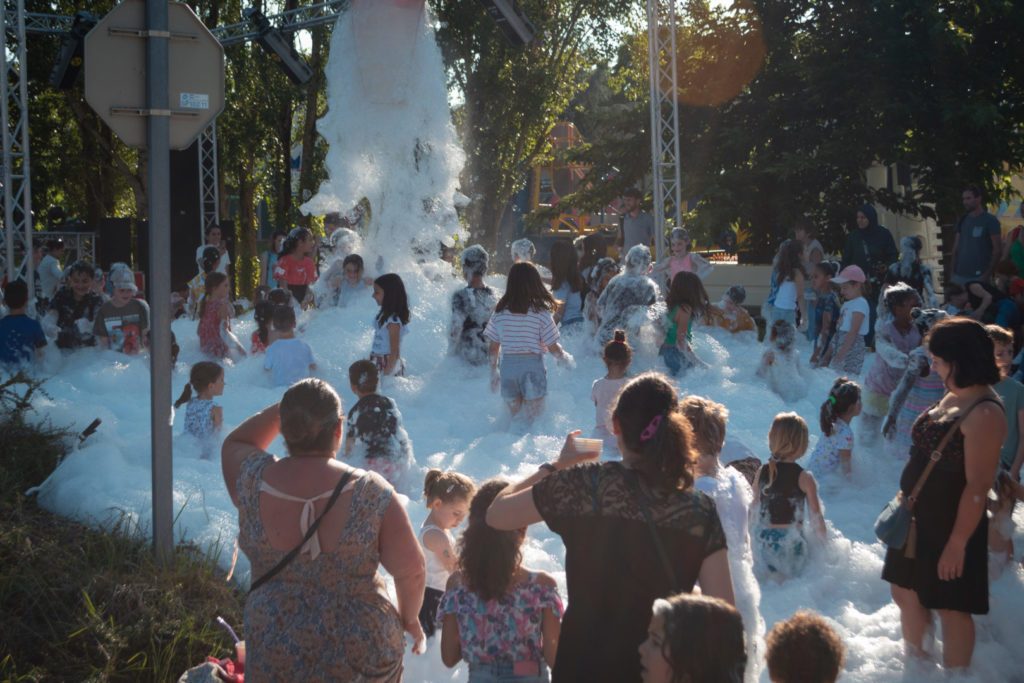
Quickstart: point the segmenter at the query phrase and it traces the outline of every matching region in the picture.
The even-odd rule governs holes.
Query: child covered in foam
[[[753,495],[751,485],[738,469],[721,465],[719,455],[725,445],[728,411],[724,405],[699,396],[688,396],[680,402],[680,409],[692,425],[696,449],[699,454],[696,469],[694,487],[713,498],[726,536],[729,561],[737,608],[742,615],[749,648],[748,657],[751,662],[759,661],[755,653],[762,652],[765,624],[759,612],[760,590],[753,573],[753,559],[748,520]],[[757,681],[759,666],[752,666],[747,669],[745,681]]]
[[[651,264],[650,250],[645,245],[636,245],[630,249],[625,258],[625,271],[610,280],[597,302],[596,311],[601,321],[597,334],[597,343],[602,347],[613,338],[615,330],[620,329],[626,330],[631,336],[636,336],[640,327],[654,315],[652,308],[657,302],[659,291],[658,286],[647,274]]]
[[[449,330],[449,354],[458,356],[472,365],[484,365],[488,359],[489,341],[484,337],[483,332],[494,311],[498,298],[494,290],[483,281],[488,268],[489,255],[481,245],[471,245],[464,250],[462,256],[462,267],[467,286],[453,293],[451,301],[451,320]]]
[[[808,383],[801,366],[799,354],[795,346],[796,329],[788,320],[778,319],[772,323],[769,333],[769,348],[764,352],[756,374],[766,380],[771,390],[789,403],[806,397]]]
[[[412,444],[404,427],[401,413],[392,399],[377,393],[380,374],[375,363],[368,360],[361,360],[352,364],[349,369],[350,388],[358,399],[348,413],[344,451],[346,460],[356,460],[357,464],[378,473],[399,491],[404,490],[406,476],[414,462]]]

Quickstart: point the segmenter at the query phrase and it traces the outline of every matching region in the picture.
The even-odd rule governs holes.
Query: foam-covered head
[[[646,275],[651,265],[651,253],[647,246],[638,244],[634,246],[627,252],[624,262],[626,275],[635,276],[639,276]]]
[[[330,247],[335,256],[342,259],[351,254],[359,251],[361,244],[361,240],[358,234],[354,231],[348,228],[337,228],[330,236]]]
[[[511,247],[511,252],[514,262],[534,261],[536,253],[536,248],[533,242],[525,237],[512,242]]]
[[[923,246],[920,237],[916,236],[904,236],[900,242],[900,250],[902,258],[911,258],[916,259]]]
[[[914,308],[911,314],[912,319],[917,326],[921,334],[925,335],[936,323],[949,317],[949,314],[944,310],[932,308]]]
[[[600,283],[609,275],[614,276],[617,272],[619,267],[616,261],[609,257],[603,257],[597,261],[593,268],[591,275],[590,282],[591,287],[595,289],[600,289]]]
[[[726,292],[725,297],[733,303],[738,306],[743,304],[746,298],[746,289],[741,285],[733,285]]]
[[[789,322],[785,320],[775,320],[772,325],[770,335],[771,342],[775,348],[781,351],[787,351],[792,348],[795,340],[795,327]]]
[[[912,300],[916,303],[920,305],[920,296],[914,288],[903,282],[898,282],[888,286],[883,290],[882,297],[883,306],[888,313],[891,313],[894,307],[898,306],[905,305]]]
[[[462,264],[464,276],[468,279],[474,276],[485,276],[489,265],[489,256],[486,250],[480,245],[475,244],[467,247],[462,254]]]

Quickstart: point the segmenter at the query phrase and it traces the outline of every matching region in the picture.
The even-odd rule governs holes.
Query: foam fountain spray
[[[458,178],[465,158],[452,125],[443,60],[435,38],[432,18],[423,0],[353,0],[350,9],[340,16],[332,36],[330,57],[326,70],[329,112],[319,121],[319,130],[330,146],[325,162],[330,178],[322,184],[317,195],[301,207],[305,213],[348,212],[365,198],[369,205],[370,219],[365,234],[365,249],[369,264],[380,258],[385,269],[398,269],[410,263],[416,250],[436,259],[439,242],[460,232],[455,203],[463,196],[458,193]]]

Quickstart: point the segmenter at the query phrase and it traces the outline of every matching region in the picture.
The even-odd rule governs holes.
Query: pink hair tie
[[[661,414],[657,414],[650,422],[640,435],[640,442],[646,442],[654,437],[662,421],[663,417]]]

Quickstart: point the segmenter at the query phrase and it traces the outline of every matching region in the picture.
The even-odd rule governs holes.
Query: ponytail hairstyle
[[[436,499],[446,504],[458,500],[471,500],[475,491],[475,484],[471,478],[463,474],[452,471],[444,471],[437,469],[430,469],[425,476],[424,485],[424,497],[429,507]]]
[[[635,466],[650,486],[663,491],[687,490],[692,487],[697,456],[693,448],[694,439],[690,425],[680,411],[676,391],[662,374],[650,372],[639,376],[628,383],[619,394],[612,415],[618,424],[624,445],[635,457]]]
[[[486,523],[487,510],[500,492],[511,484],[508,480],[497,478],[484,482],[472,498],[467,525],[458,543],[459,563],[465,585],[483,600],[501,599],[511,587],[515,573],[522,561],[521,547],[524,535],[522,530],[498,531]]]
[[[402,324],[408,324],[410,317],[407,296],[403,281],[399,275],[391,273],[378,276],[374,282],[383,292],[380,310],[375,318],[378,326],[383,326],[391,316],[398,317]]]
[[[254,309],[254,320],[258,325],[257,333],[262,345],[268,344],[270,325],[275,306],[268,299],[255,304]]]
[[[217,248],[212,246],[204,248],[201,258],[201,266],[204,274],[209,274],[215,269],[220,259],[220,253]]]
[[[687,683],[713,681],[717,683],[743,683],[747,660],[742,617],[735,607],[718,598],[682,593],[663,599],[656,599],[653,605],[653,614],[663,619],[665,637],[662,646],[662,656],[671,666],[673,683]]]
[[[603,353],[603,359],[606,366],[619,365],[628,367],[632,359],[632,349],[626,339],[626,333],[622,330],[615,330],[613,339],[605,345]]]
[[[776,414],[768,434],[769,448],[771,455],[769,461],[769,479],[766,487],[770,487],[776,478],[778,461],[789,462],[800,458],[807,450],[809,439],[809,432],[808,427],[804,419],[794,412]]]
[[[280,432],[291,456],[299,456],[312,451],[320,452],[331,449],[334,445],[334,435],[340,424],[342,417],[342,406],[340,398],[331,386],[319,379],[309,378],[293,384],[283,395],[280,404]]]
[[[282,244],[280,256],[290,255],[294,253],[300,243],[312,238],[313,234],[309,229],[302,227],[296,227],[291,230]]]
[[[710,305],[709,297],[699,277],[694,273],[686,271],[680,271],[672,279],[666,299],[666,306],[670,309],[677,307],[689,308],[692,317],[701,317]]]
[[[199,305],[198,314],[201,319],[205,313],[207,302],[210,300],[212,292],[219,286],[227,280],[227,275],[217,271],[206,274],[204,295]]]
[[[845,377],[836,379],[825,402],[821,405],[820,414],[820,424],[822,432],[827,436],[833,436],[835,422],[859,401],[861,396],[861,387],[855,382]]]
[[[182,393],[174,405],[175,410],[192,399],[192,395],[193,387],[196,393],[202,393],[207,387],[220,379],[224,373],[224,368],[217,363],[209,361],[201,361],[194,364],[191,369],[189,381],[186,385]]]

